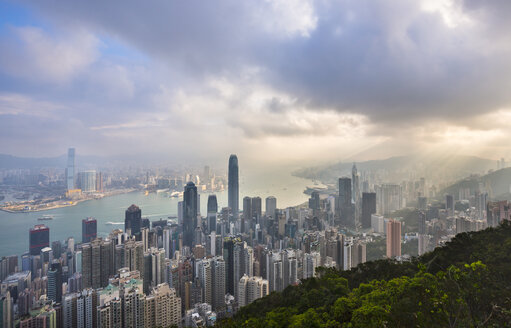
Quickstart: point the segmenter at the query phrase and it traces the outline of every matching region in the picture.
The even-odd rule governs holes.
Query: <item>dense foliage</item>
[[[301,285],[288,287],[281,293],[273,293],[241,309],[234,318],[219,322],[218,327],[507,327],[511,326],[511,224],[506,222],[497,228],[490,228],[483,231],[459,234],[448,244],[409,262],[399,263],[389,260],[380,260],[365,263],[349,271],[342,271],[320,268],[320,277],[304,280]]]

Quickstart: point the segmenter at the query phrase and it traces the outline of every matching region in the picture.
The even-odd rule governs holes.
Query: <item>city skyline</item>
[[[92,2],[74,4],[60,1],[58,12],[47,2],[0,2],[0,46],[0,121],[1,153],[30,157],[61,155],[67,147],[76,147],[82,154],[127,155],[134,151],[143,156],[161,156],[169,160],[180,158],[183,163],[207,159],[220,161],[224,154],[235,153],[244,158],[249,165],[303,163],[307,165],[337,160],[366,160],[413,153],[419,147],[423,153],[464,154],[492,158],[511,157],[510,148],[505,145],[511,134],[505,123],[510,116],[510,99],[505,82],[511,70],[506,20],[501,17],[507,6],[501,2],[478,4],[461,1],[378,2],[369,4],[349,1],[333,2],[288,1],[280,3],[236,2],[210,6],[169,2],[157,10],[151,5],[141,8],[133,1],[111,6]],[[144,29],[133,29],[130,12],[135,12]],[[66,145],[56,149],[56,143],[64,140]]]

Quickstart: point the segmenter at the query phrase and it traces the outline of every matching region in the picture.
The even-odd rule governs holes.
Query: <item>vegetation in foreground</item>
[[[399,263],[389,260],[382,260],[367,262],[349,271],[319,268],[320,277],[304,280],[300,286],[290,286],[280,293],[275,292],[241,309],[234,318],[224,320],[217,323],[218,327],[489,327],[511,327],[511,223],[507,221],[500,226],[482,231],[459,234],[448,244],[409,262]]]

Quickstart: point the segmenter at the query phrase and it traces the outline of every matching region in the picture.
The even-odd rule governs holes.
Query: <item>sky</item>
[[[0,153],[29,157],[64,155],[68,147],[75,147],[80,154],[107,156],[151,156],[180,163],[226,160],[234,152],[247,163],[258,165],[262,163],[307,165],[344,160],[364,160],[416,153],[464,154],[492,158],[511,158],[511,20],[511,2],[507,0],[480,1],[472,0],[380,0],[182,1],[96,1],[25,0],[0,2]]]

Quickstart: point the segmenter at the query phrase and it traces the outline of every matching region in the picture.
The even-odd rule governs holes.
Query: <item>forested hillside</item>
[[[409,262],[402,263],[386,260],[368,262],[348,271],[339,271],[331,269],[320,269],[320,277],[304,280],[301,285],[288,287],[281,293],[273,293],[241,309],[234,318],[218,322],[217,327],[507,327],[511,326],[511,224],[507,221],[497,228],[490,228],[483,231],[459,234],[448,244]]]

